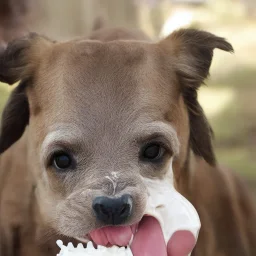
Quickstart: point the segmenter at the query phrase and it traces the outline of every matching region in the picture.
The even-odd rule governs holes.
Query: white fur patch
[[[115,195],[116,193],[117,182],[114,178],[109,176],[105,176],[105,178],[111,182],[113,187],[113,190],[112,195]]]
[[[72,143],[72,142],[76,141],[76,138],[82,138],[82,134],[79,131],[79,130],[72,126],[66,125],[63,124],[63,127],[55,126],[58,128],[48,133],[45,138],[42,144],[41,150],[41,154],[43,158],[46,154],[50,146],[56,142],[68,142]]]

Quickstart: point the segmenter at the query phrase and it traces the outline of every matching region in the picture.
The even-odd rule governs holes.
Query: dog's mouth
[[[89,235],[84,238],[78,238],[79,241],[85,242],[89,240],[92,241],[95,247],[99,245],[110,247],[114,245],[121,247],[130,246],[134,256],[147,255],[160,255],[162,256],[167,255],[166,245],[164,239],[163,233],[159,223],[154,217],[148,216],[144,216],[140,222],[136,224],[129,226],[110,226],[99,229],[92,231]]]

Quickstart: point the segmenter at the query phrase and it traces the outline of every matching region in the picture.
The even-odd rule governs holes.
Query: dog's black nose
[[[93,202],[93,206],[92,206],[98,220],[102,221],[105,224],[114,225],[118,225],[123,223],[128,219],[131,214],[132,208],[132,197],[129,195],[123,195],[123,196],[119,198],[99,197],[95,198]]]

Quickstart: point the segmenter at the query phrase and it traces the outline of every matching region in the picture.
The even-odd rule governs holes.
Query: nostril
[[[97,215],[104,214],[102,215],[106,214],[107,215],[108,213],[106,208],[105,210],[104,203],[103,201],[102,203],[102,197],[97,197],[94,201],[92,207],[94,211],[96,214]]]
[[[99,205],[99,209],[101,213],[102,212],[104,215],[108,215],[109,213],[109,212],[103,205]]]
[[[132,209],[133,201],[131,196],[129,195],[123,195],[121,198],[123,204],[121,208],[121,212],[119,213],[123,214],[128,213],[130,216]]]
[[[94,202],[93,205],[93,209],[97,216],[98,215],[108,215],[109,213],[105,207],[104,204],[102,204],[98,202]]]
[[[123,205],[123,206],[120,213],[122,216],[127,210],[128,207],[130,207],[126,204],[127,205]]]
[[[124,217],[130,215],[130,206],[127,204],[123,205],[124,206],[120,209],[119,213],[120,217]]]

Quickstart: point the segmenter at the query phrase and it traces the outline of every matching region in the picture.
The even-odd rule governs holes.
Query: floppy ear
[[[35,65],[36,56],[37,54],[35,50],[33,53],[33,48],[37,41],[39,42],[41,37],[35,33],[30,33],[29,35],[15,40],[10,42],[5,50],[1,52],[0,59],[0,81],[11,85],[18,81],[27,77],[32,73],[32,69]]]
[[[27,97],[24,90],[25,85],[25,81],[24,84],[20,84],[19,86],[15,88],[11,94],[3,111],[2,116],[0,131],[0,154],[9,148],[15,142],[20,139],[25,129],[29,122],[29,106]]]
[[[215,156],[212,145],[212,138],[213,132],[197,99],[197,89],[202,85],[209,74],[209,70],[211,65],[214,49],[217,48],[229,52],[233,52],[233,48],[231,44],[227,42],[224,38],[218,37],[208,32],[192,29],[181,29],[173,33],[168,37],[159,43],[167,50],[170,57],[170,64],[175,70],[181,88],[181,92],[188,109],[190,125],[190,145],[194,153],[199,156],[204,158],[209,164],[214,165],[215,163]]]
[[[21,137],[29,121],[29,105],[25,87],[29,85],[32,79],[34,70],[39,62],[39,55],[43,52],[42,50],[51,42],[33,32],[27,36],[20,39],[17,39],[8,44],[7,48],[0,55],[0,81],[5,83],[12,84],[20,80],[20,84],[13,90],[3,111],[2,116],[0,130],[0,153],[2,153],[6,150]]]

